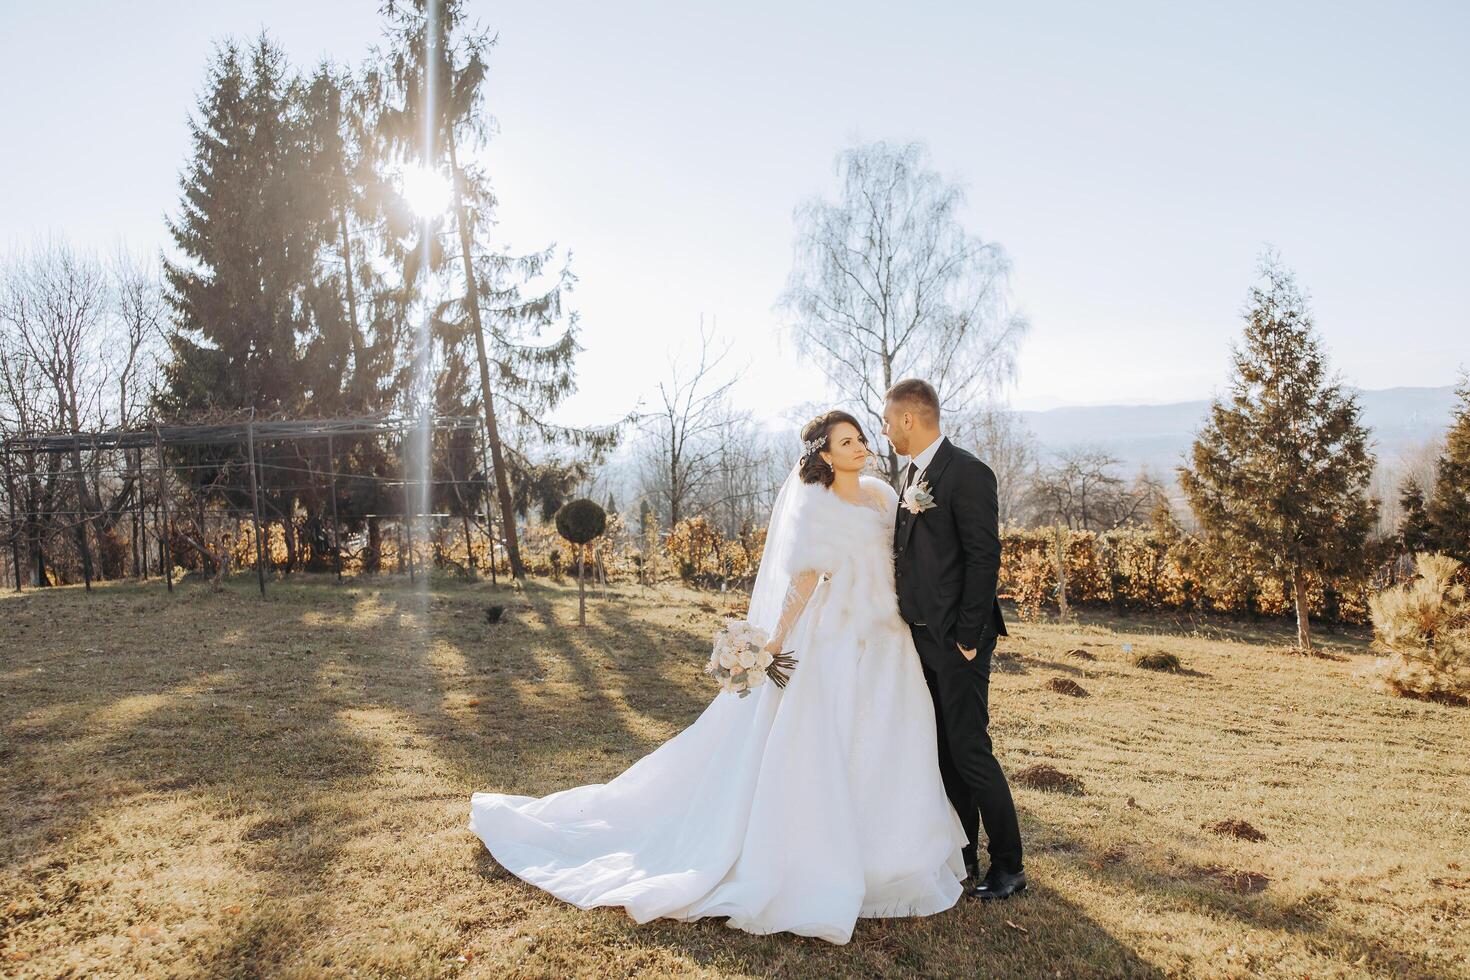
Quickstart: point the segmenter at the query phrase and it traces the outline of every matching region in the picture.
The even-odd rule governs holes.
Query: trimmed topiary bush
[[[607,516],[602,507],[592,500],[583,498],[571,501],[561,507],[555,514],[555,526],[562,537],[574,544],[585,545],[600,536],[606,528]]]
[[[582,498],[566,503],[556,512],[554,520],[559,534],[568,541],[578,546],[579,624],[585,626],[585,588],[584,584],[585,550],[587,544],[604,533],[607,525],[607,515],[601,506],[589,499]]]

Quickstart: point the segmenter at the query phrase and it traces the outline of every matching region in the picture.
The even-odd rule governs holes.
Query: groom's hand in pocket
[[[960,644],[956,643],[957,648],[966,659],[973,661],[977,655],[977,648],[967,648]]]

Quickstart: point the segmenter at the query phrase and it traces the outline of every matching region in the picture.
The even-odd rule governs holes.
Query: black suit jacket
[[[899,503],[894,535],[895,571],[900,614],[909,622],[925,622],[942,649],[953,650],[955,643],[974,649],[996,636],[1008,635],[996,593],[1001,559],[998,519],[997,480],[992,470],[974,455],[943,438],[923,476],[934,499],[934,506],[914,516]]]

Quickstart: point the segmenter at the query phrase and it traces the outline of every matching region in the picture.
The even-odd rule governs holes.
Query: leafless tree
[[[726,344],[716,351],[713,327],[707,329],[701,319],[698,358],[692,369],[670,360],[670,378],[660,383],[657,407],[640,416],[639,481],[642,494],[653,503],[670,527],[692,512],[694,503],[708,490],[720,467],[726,437],[734,428],[748,421],[749,415],[731,408],[729,395],[735,379],[719,380],[720,369],[731,348]]]
[[[738,419],[729,426],[721,441],[713,472],[700,509],[716,519],[725,537],[734,537],[744,529],[765,525],[776,494],[786,474],[787,458],[795,454],[780,452],[780,437],[767,432],[748,417]]]
[[[34,366],[48,398],[65,430],[78,434],[99,415],[105,361],[99,345],[107,314],[107,280],[102,266],[93,258],[79,254],[60,242],[49,241],[14,260],[7,269],[0,295],[0,316],[6,320],[17,340],[18,353]],[[79,443],[72,444],[70,480],[74,490],[75,513],[72,521],[88,587],[94,575],[91,550],[86,537],[86,521],[83,516],[97,513],[95,494],[88,486]]]
[[[946,413],[991,400],[991,395],[1015,373],[1017,347],[1028,326],[1024,318],[1010,310],[1007,259],[1000,245],[968,233],[959,220],[964,191],[926,167],[926,150],[917,142],[898,147],[881,141],[849,148],[835,162],[842,189],[836,203],[817,197],[798,206],[794,263],[780,305],[790,317],[798,350],[816,361],[843,399],[866,413],[873,433],[880,432],[883,397],[889,385],[907,376],[924,377],[936,386]],[[886,451],[888,475],[897,480],[898,460],[890,445]]]
[[[115,424],[120,428],[133,428],[149,410],[160,370],[165,332],[169,327],[159,272],[151,263],[121,248],[115,254],[110,268],[115,326],[105,341],[107,357],[113,366],[112,382],[115,386],[117,402]]]
[[[12,546],[24,555],[34,582],[43,585],[49,583],[46,542],[60,506],[60,461],[55,457],[24,450],[7,454],[3,490],[7,498],[4,513]],[[0,307],[0,438],[9,439],[52,431],[60,427],[53,400],[47,397],[47,389],[34,363],[28,357],[13,323]]]
[[[1075,447],[1059,453],[1056,461],[1040,468],[1032,479],[1027,498],[1032,520],[1040,524],[1060,523],[1073,530],[1105,531],[1122,525],[1144,522],[1158,503],[1168,500],[1162,483],[1143,469],[1130,484],[1115,473],[1120,461],[1101,449],[1090,447]]]
[[[155,271],[121,252],[110,270],[94,257],[52,239],[8,258],[0,272],[0,414],[9,433],[82,432],[104,427],[135,425],[146,410],[158,369],[163,309]],[[44,460],[18,456],[17,502],[30,520],[73,529],[87,580],[95,574],[86,529],[104,535],[126,513],[140,475],[128,470],[119,478],[104,453],[85,451],[80,442],[73,445],[65,469],[56,455]],[[26,530],[33,544],[28,550],[38,569],[44,567],[40,526]]]

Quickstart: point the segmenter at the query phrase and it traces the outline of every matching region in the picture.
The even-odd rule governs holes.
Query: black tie
[[[911,461],[907,471],[905,485],[906,488],[913,483],[914,478],[916,471],[916,463]]]

